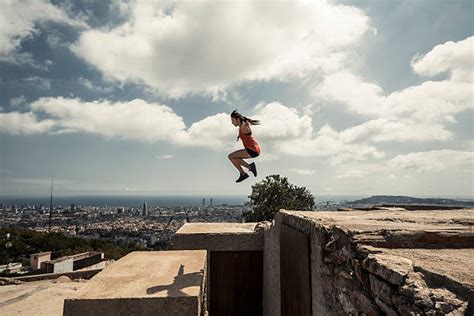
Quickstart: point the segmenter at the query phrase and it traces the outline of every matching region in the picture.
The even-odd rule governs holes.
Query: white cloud
[[[456,43],[450,42],[437,46],[425,55],[418,58],[411,63],[415,71],[424,75],[433,75],[443,71],[448,71],[452,74],[449,80],[437,81],[426,81],[421,84],[385,95],[378,85],[366,82],[361,78],[348,72],[338,72],[327,76],[322,83],[316,87],[315,92],[316,97],[337,101],[347,105],[348,109],[357,113],[366,115],[371,119],[364,123],[344,131],[342,136],[345,141],[350,142],[371,141],[375,142],[386,141],[422,141],[435,140],[444,141],[452,138],[452,132],[446,129],[445,124],[455,122],[456,115],[470,108],[474,108],[473,76],[474,36]]]
[[[223,149],[228,150],[234,146],[237,133],[236,128],[231,123],[230,115],[226,113],[220,113],[205,118],[192,124],[187,131],[179,134],[175,139],[177,143],[184,145],[190,145],[214,148],[214,149],[219,150]]]
[[[188,1],[164,2],[143,0],[131,3],[125,10],[131,12],[127,22],[115,29],[97,29],[85,31],[71,48],[73,52],[95,66],[107,77],[123,82],[130,81],[141,82],[160,91],[176,97],[192,92],[207,92],[215,94],[232,85],[251,80],[285,79],[294,75],[299,76],[315,70],[332,71],[339,68],[348,56],[348,47],[356,43],[369,28],[369,21],[362,11],[354,7],[329,4],[325,1],[286,1],[269,3],[265,1]]]
[[[10,106],[14,108],[18,108],[26,104],[26,99],[22,94],[21,96],[15,97],[10,99]]]
[[[0,60],[16,63],[23,63],[25,62],[32,63],[31,55],[25,53],[21,54],[17,51],[22,41],[29,37],[35,36],[38,31],[36,23],[46,21],[53,21],[83,27],[84,25],[71,19],[61,10],[45,0],[24,0],[22,1],[0,1]]]
[[[312,175],[315,174],[316,171],[315,170],[299,169],[292,169],[289,171],[296,173],[300,175],[304,175],[304,176],[308,175]]]
[[[322,127],[317,133],[314,132],[311,117],[305,114],[301,114],[298,110],[283,105],[277,102],[273,102],[266,104],[259,104],[253,117],[262,121],[261,125],[255,128],[258,139],[261,143],[264,150],[272,153],[302,156],[325,157],[330,157],[334,163],[339,163],[350,159],[361,160],[373,158],[381,158],[385,155],[373,147],[362,144],[351,144],[344,142],[339,132],[327,125]]]
[[[454,42],[450,41],[440,45],[435,46],[431,51],[424,56],[415,56],[411,64],[414,71],[421,75],[430,76],[445,72],[450,72],[450,79],[454,81],[473,82],[474,80],[474,60],[473,56],[474,50],[474,36],[470,37],[458,42]]]
[[[337,175],[336,177],[339,178],[361,178],[367,175],[367,172],[362,170],[349,170],[347,171],[346,171]]]
[[[429,171],[438,171],[452,167],[459,167],[470,163],[471,168],[474,168],[474,152],[449,150],[435,150],[433,151],[419,152],[399,155],[389,161],[389,165],[393,167],[407,169],[414,169],[418,172]]]
[[[371,141],[375,142],[390,141],[425,141],[438,140],[443,141],[449,139],[451,136],[451,132],[447,131],[442,125],[434,123],[430,124],[418,122],[411,119],[402,120],[398,121],[386,119],[377,119],[375,120],[371,120],[356,126],[347,129],[341,132],[341,137],[344,142],[348,143],[367,142]]]
[[[35,114],[31,112],[26,113],[14,112],[10,112],[8,113],[0,113],[0,132],[14,135],[25,134],[36,134],[45,133],[52,129],[55,124],[53,120],[38,120]]]
[[[170,159],[174,158],[174,155],[168,154],[164,155],[157,155],[154,157],[161,159]]]
[[[151,142],[165,141],[182,146],[197,146],[210,148],[219,151],[241,148],[241,143],[236,141],[237,130],[231,123],[229,113],[219,113],[195,122],[187,129],[183,119],[167,106],[157,103],[149,103],[141,99],[137,99],[127,102],[112,102],[105,100],[88,102],[77,99],[58,98],[40,98],[31,104],[32,111],[48,118],[38,131],[53,133],[75,133],[80,132],[101,135],[107,138],[113,137]],[[371,146],[360,144],[352,144],[345,142],[340,133],[328,126],[324,126],[318,133],[314,133],[311,118],[295,109],[274,102],[266,104],[259,104],[255,113],[249,116],[262,120],[262,125],[254,127],[254,135],[263,148],[262,160],[268,155],[269,160],[277,159],[280,154],[301,156],[330,157],[335,164],[348,160],[361,160],[384,157],[384,153]],[[34,127],[44,121],[37,122],[33,113],[25,114],[11,112],[3,115],[10,116],[21,116],[23,120],[30,119]],[[16,134],[22,131],[14,129]],[[2,132],[9,133],[7,128]]]
[[[95,85],[89,80],[85,78],[81,77],[79,77],[78,80],[80,84],[91,90],[93,90],[104,93],[111,93],[113,92],[113,88],[111,87],[105,87],[97,85]]]
[[[148,103],[141,99],[137,99],[127,102],[122,102],[112,103],[106,100],[102,101],[85,102],[78,99],[68,99],[60,97],[58,98],[41,98],[31,104],[32,111],[40,111],[45,113],[50,116],[55,120],[58,127],[56,132],[82,132],[102,135],[105,137],[115,137],[140,140],[150,142],[173,139],[186,127],[181,117],[175,114],[171,108],[157,103]]]

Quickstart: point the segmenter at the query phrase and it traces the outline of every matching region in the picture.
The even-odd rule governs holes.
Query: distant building
[[[71,212],[74,212],[75,210],[75,204],[71,204],[70,209]]]
[[[147,202],[145,202],[144,201],[142,214],[145,218],[148,214],[148,211]]]
[[[44,268],[46,273],[57,273],[70,272],[74,271],[88,267],[97,265],[101,263],[104,258],[104,254],[101,252],[87,252],[69,256],[61,257],[53,260],[47,261],[42,263],[42,268]]]
[[[205,206],[205,198],[203,198],[202,201],[202,206]]]
[[[210,198],[210,206],[213,206],[213,200],[214,199]]]
[[[37,270],[41,268],[43,262],[45,262],[51,260],[51,251],[47,252],[45,252],[35,253],[31,255],[30,256],[30,265],[33,270]]]

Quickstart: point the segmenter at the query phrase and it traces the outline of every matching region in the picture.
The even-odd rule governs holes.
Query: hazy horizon
[[[114,194],[176,194],[249,196],[252,185],[273,174],[285,175],[292,184],[306,187],[316,196],[347,196],[398,195],[418,197],[474,197],[474,31],[472,25],[473,2],[469,0],[417,0],[384,1],[362,0],[268,1],[189,1],[113,0],[78,2],[63,0],[27,0],[23,1],[0,1],[0,146],[0,196],[48,196],[53,173],[55,195]],[[263,151],[255,160],[259,175],[236,184],[238,173],[226,157],[230,152],[243,148],[228,114],[235,109],[263,123],[251,129]]]

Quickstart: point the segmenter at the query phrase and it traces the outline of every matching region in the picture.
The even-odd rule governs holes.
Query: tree
[[[260,182],[253,185],[249,204],[253,210],[244,214],[245,221],[249,222],[266,220],[271,221],[280,209],[307,210],[312,210],[315,204],[313,196],[309,190],[304,187],[298,187],[289,183],[288,179],[279,175],[270,175]]]

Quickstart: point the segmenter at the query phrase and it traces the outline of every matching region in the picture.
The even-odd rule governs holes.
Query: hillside
[[[429,205],[452,206],[461,206],[470,207],[474,206],[474,201],[463,201],[451,199],[441,198],[420,198],[405,196],[374,195],[370,197],[357,200],[352,202],[352,204],[377,205],[375,204],[406,204]]]

